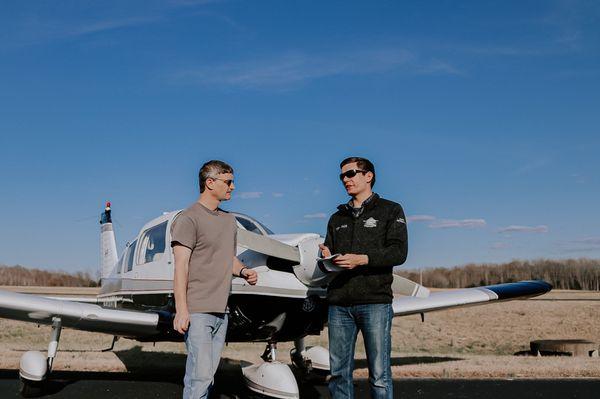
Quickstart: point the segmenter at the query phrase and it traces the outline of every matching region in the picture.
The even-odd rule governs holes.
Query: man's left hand
[[[250,285],[254,285],[257,283],[258,279],[258,274],[255,270],[247,268],[246,268],[241,271],[241,277],[245,279]]]
[[[345,254],[337,257],[333,259],[333,263],[338,266],[348,269],[352,269],[358,266],[364,265],[368,264],[368,256],[359,254]]]

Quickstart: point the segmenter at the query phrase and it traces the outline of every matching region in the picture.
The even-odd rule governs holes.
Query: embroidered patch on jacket
[[[377,220],[372,217],[368,218],[370,219],[365,220],[364,225],[364,227],[368,228],[372,228],[377,226],[377,224],[378,220]]]
[[[406,220],[402,218],[398,218],[397,220],[396,218],[396,222],[404,224],[407,223],[404,221]]]
[[[337,231],[344,228],[347,228],[348,226],[347,224],[343,224],[345,225],[338,226],[334,229]]]

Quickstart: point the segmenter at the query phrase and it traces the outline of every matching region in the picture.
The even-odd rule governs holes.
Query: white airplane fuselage
[[[245,266],[255,269],[259,274],[258,284],[251,286],[242,278],[232,277],[232,289],[228,303],[229,325],[227,338],[228,342],[251,341],[293,341],[310,334],[319,334],[323,329],[327,316],[327,306],[325,302],[326,285],[320,286],[320,282],[327,283],[330,277],[317,268],[308,272],[302,263],[316,265],[315,260],[300,263],[279,258],[239,246],[236,250],[237,256]],[[172,329],[171,323],[175,310],[173,292],[174,258],[170,245],[170,232],[172,223],[181,211],[176,211],[163,214],[144,225],[135,239],[129,242],[119,259],[109,271],[104,265],[102,272],[101,287],[97,302],[105,307],[158,313],[160,318],[156,334],[148,335],[146,330],[142,335],[133,338],[144,341],[182,340],[183,336]],[[233,214],[237,218],[238,228],[265,236],[293,247],[304,248],[305,255],[301,260],[311,256],[316,259],[318,244],[324,240],[317,234],[297,234],[275,235],[255,220],[245,215]],[[102,246],[111,245],[110,238],[105,236],[106,224],[103,224]],[[296,274],[307,280],[317,282],[311,286],[302,282]],[[110,227],[110,234],[114,235]]]

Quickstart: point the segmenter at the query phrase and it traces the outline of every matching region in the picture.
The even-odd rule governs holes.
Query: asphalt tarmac
[[[482,398],[490,399],[543,398],[600,398],[600,379],[576,379],[542,380],[521,379],[481,380],[417,379],[394,379],[394,397],[405,399],[420,398]],[[37,397],[50,398],[82,398],[86,399],[105,398],[141,399],[160,398],[178,398],[182,396],[181,372],[166,373],[163,369],[162,373],[121,373],[56,371],[46,384],[44,394]],[[224,373],[216,374],[214,399],[262,398],[248,391],[245,387],[240,374]],[[20,398],[20,383],[17,370],[0,370],[0,398]],[[327,387],[323,380],[317,379],[299,381],[300,399],[328,398]],[[368,398],[368,380],[356,380],[355,385],[355,398]]]

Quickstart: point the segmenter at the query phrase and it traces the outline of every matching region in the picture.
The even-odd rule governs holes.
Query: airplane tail
[[[101,232],[101,237],[100,248],[101,252],[100,267],[100,277],[101,281],[109,276],[118,261],[115,236],[111,216],[111,206],[110,202],[106,202],[106,207],[100,218]]]

